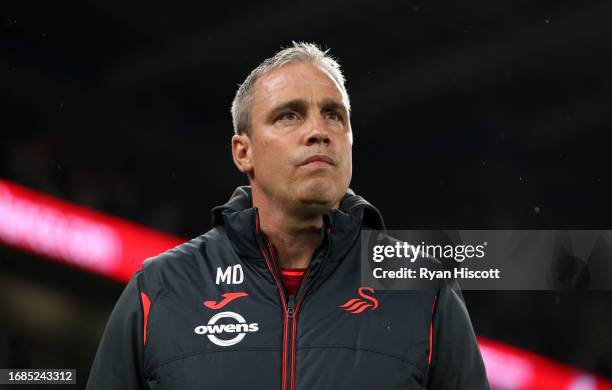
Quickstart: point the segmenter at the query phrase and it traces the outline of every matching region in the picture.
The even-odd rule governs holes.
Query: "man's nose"
[[[307,135],[307,145],[322,144],[328,145],[330,142],[330,138],[329,133],[326,127],[326,124],[323,118],[312,118]]]

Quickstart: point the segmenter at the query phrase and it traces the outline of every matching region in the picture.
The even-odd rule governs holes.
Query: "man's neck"
[[[276,249],[276,258],[279,265],[283,268],[305,268],[309,265],[312,255],[321,242],[322,238],[323,214],[316,214],[308,217],[298,216],[283,212],[281,208],[267,207],[265,203],[256,205],[258,209],[261,229],[272,243]]]
[[[270,200],[262,193],[253,188],[253,206],[258,208],[260,227],[276,249],[276,260],[281,268],[306,268],[310,263],[313,253],[320,244],[323,237],[323,215],[326,210],[321,209],[307,213],[304,207],[297,207],[298,212],[292,212],[290,207],[286,207]],[[338,208],[338,202],[331,208]]]

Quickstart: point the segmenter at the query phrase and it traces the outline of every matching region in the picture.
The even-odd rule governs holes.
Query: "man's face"
[[[251,133],[252,184],[254,192],[258,189],[265,197],[282,206],[303,208],[320,211],[338,206],[339,201],[345,193],[352,176],[352,134],[347,110],[339,87],[328,74],[312,64],[297,63],[284,66],[268,73],[257,80],[251,108]]]

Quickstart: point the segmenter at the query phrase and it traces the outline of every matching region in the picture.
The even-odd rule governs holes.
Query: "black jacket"
[[[250,187],[238,187],[226,205],[213,209],[213,228],[205,234],[144,262],[141,269],[134,274],[112,313],[92,367],[87,389],[279,389],[283,390],[338,389],[489,389],[484,367],[465,305],[458,289],[447,287],[437,291],[375,291],[360,284],[360,229],[384,229],[382,217],[372,205],[349,190],[338,208],[325,213],[322,244],[315,252],[301,286],[295,296],[286,296],[272,246],[259,227],[257,210],[252,207]]]

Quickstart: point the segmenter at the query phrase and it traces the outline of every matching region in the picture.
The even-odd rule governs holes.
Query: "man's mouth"
[[[317,164],[326,165],[335,165],[334,160],[329,157],[325,155],[314,155],[309,158],[302,163],[301,165]]]

